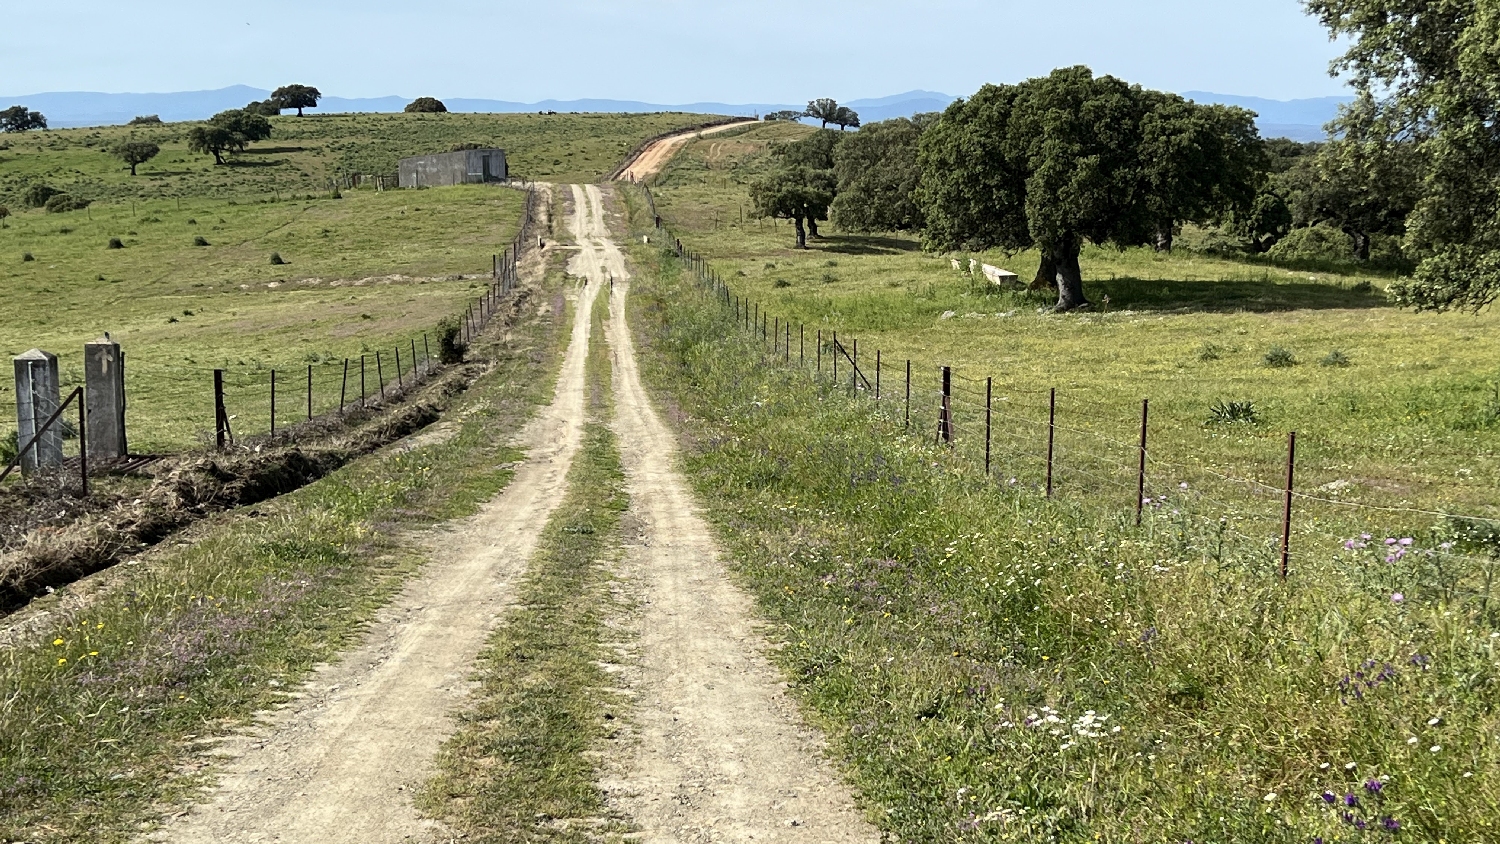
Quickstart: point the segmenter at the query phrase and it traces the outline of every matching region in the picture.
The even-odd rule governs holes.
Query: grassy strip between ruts
[[[52,613],[20,626],[0,652],[0,840],[30,842],[121,841],[153,825],[157,812],[205,784],[205,764],[193,752],[265,709],[280,703],[316,663],[335,657],[422,562],[398,536],[406,530],[464,515],[504,488],[521,453],[507,444],[507,432],[516,430],[550,392],[567,310],[548,291],[505,340],[480,343],[494,366],[452,410],[453,437],[365,458],[296,493],[201,526],[172,548],[104,576],[118,581],[90,584],[81,600],[67,600],[64,589],[40,608]]]
[[[1365,841],[1399,836],[1429,842],[1493,840],[1500,811],[1495,627],[1487,607],[1423,588],[1412,565],[1352,566],[1331,554],[1307,563],[1288,584],[1278,581],[1261,548],[1205,547],[1163,514],[1150,514],[1144,527],[1070,503],[1047,502],[1030,491],[987,484],[969,464],[871,414],[869,404],[795,369],[776,366],[660,250],[637,245],[635,316],[645,372],[669,400],[685,439],[685,466],[740,573],[786,645],[777,656],[886,832],[896,841],[1247,842]]]
[[[596,841],[604,834],[626,832],[623,822],[604,816],[605,808],[597,786],[599,772],[590,752],[605,740],[622,702],[610,692],[610,675],[600,666],[617,658],[601,643],[607,618],[618,611],[610,592],[610,560],[619,551],[621,515],[629,503],[614,438],[605,421],[611,408],[609,361],[601,330],[601,306],[594,313],[594,343],[588,362],[591,419],[586,425],[583,445],[569,473],[569,491],[546,528],[521,589],[519,600],[479,658],[479,692],[459,717],[459,730],[445,745],[439,757],[440,770],[418,801],[425,811],[447,820],[468,842]]]

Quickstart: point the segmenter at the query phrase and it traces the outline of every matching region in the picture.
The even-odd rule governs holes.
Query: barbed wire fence
[[[409,332],[365,345],[359,357],[320,358],[297,367],[256,365],[195,368],[124,358],[125,382],[150,384],[143,400],[131,393],[131,406],[146,401],[166,407],[195,407],[203,410],[176,421],[190,433],[199,445],[222,450],[240,447],[253,448],[268,442],[294,442],[304,433],[368,416],[357,411],[377,411],[416,391],[442,368],[444,330],[442,324],[427,330]],[[516,236],[493,259],[484,289],[451,318],[446,343],[468,346],[507,305],[518,284],[521,258],[533,238],[538,192],[533,183],[519,184],[526,195]],[[78,436],[79,426],[68,417],[57,420],[64,437],[64,463],[59,477],[66,479],[87,466]],[[17,421],[12,415],[0,421],[0,469],[19,462],[21,453],[33,446],[40,435],[25,443],[19,442]],[[59,385],[63,396],[84,385],[82,362],[59,360]],[[138,467],[167,455],[139,453],[93,469]],[[15,393],[7,384],[0,395]]]
[[[1283,580],[1332,557],[1391,592],[1391,601],[1405,601],[1391,567],[1420,568],[1422,582],[1444,599],[1475,602],[1493,612],[1492,587],[1500,560],[1500,511],[1455,513],[1444,507],[1372,504],[1340,498],[1321,487],[1298,486],[1298,433],[1287,431],[1283,475],[1268,479],[1250,468],[1234,468],[1232,456],[1167,452],[1154,443],[1150,399],[1129,410],[1092,400],[1086,392],[1018,384],[931,361],[891,358],[850,336],[791,322],[734,288],[704,255],[687,248],[662,219],[650,187],[642,187],[654,226],[706,294],[715,299],[744,331],[762,344],[765,363],[804,371],[827,387],[868,400],[873,414],[903,434],[945,446],[956,463],[992,486],[1075,503],[1116,518],[1122,527],[1169,535],[1183,549],[1228,566],[1233,556]]]

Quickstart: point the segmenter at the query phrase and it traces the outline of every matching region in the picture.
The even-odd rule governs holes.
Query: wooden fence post
[[[225,447],[228,429],[227,420],[227,412],[225,408],[223,379],[224,371],[220,369],[214,369],[214,392],[217,448],[222,451]]]
[[[954,436],[952,422],[951,395],[951,367],[945,365],[942,369],[942,389],[939,425],[939,434],[942,441],[946,444],[952,444]]]

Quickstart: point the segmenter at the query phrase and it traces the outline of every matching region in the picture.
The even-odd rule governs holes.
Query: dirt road
[[[755,124],[757,120],[747,120],[671,136],[656,141],[640,153],[630,164],[625,167],[619,180],[642,182],[659,173],[682,146],[694,138]]]
[[[432,823],[419,819],[409,794],[429,776],[433,755],[452,728],[447,713],[463,702],[473,661],[509,600],[552,510],[564,495],[566,473],[580,444],[585,403],[585,369],[592,303],[601,285],[589,283],[582,292],[554,399],[522,436],[529,455],[505,491],[476,514],[435,536],[431,561],[378,620],[363,643],[337,664],[320,670],[295,702],[270,717],[257,734],[236,738],[221,749],[229,757],[218,786],[208,801],[171,822],[151,839],[172,842],[297,842],[301,844],[379,844],[432,837]]]
[[[640,827],[645,841],[660,842],[875,842],[879,837],[854,808],[852,797],[820,753],[820,736],[803,724],[776,668],[768,662],[748,597],[730,582],[711,532],[677,466],[676,438],[658,416],[641,382],[625,309],[629,288],[622,257],[599,219],[585,235],[615,275],[606,335],[612,351],[617,411],[616,427],[633,508],[642,532],[628,550],[624,572],[643,607],[638,620],[640,665],[635,678],[637,747],[603,783],[612,805]]]

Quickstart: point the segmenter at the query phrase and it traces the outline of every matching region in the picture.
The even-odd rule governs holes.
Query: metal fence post
[[[397,369],[396,371],[398,382],[398,390],[404,386],[402,379],[402,365],[400,355],[399,345],[395,347],[395,357]]]
[[[367,386],[366,388],[366,355],[362,354],[360,360],[360,405],[362,408],[366,406]]]
[[[379,387],[379,391],[382,402],[385,400],[385,395],[383,373],[383,367],[381,354],[378,350],[375,354],[377,367],[377,379]]]
[[[345,413],[349,364],[349,359],[345,358],[343,362],[343,373],[341,383],[339,406],[339,413],[341,416]]]
[[[904,424],[905,428],[909,430],[910,426],[910,408],[911,386],[911,360],[907,358],[905,369],[905,409]]]
[[[216,434],[217,449],[223,450],[226,444],[228,430],[227,417],[227,412],[225,408],[223,380],[224,371],[220,369],[214,369],[214,391]]]
[[[81,387],[74,390],[78,403],[78,424],[80,479],[82,496],[87,497],[89,493],[89,488],[87,462],[88,458],[85,398],[85,389]]]
[[[274,436],[275,432],[276,416],[276,369],[270,370],[270,434]]]
[[[951,445],[954,437],[953,433],[951,399],[951,366],[942,366],[942,392],[940,410],[939,433],[943,442]]]
[[[1135,522],[1137,526],[1141,525],[1143,517],[1145,483],[1147,459],[1147,445],[1149,400],[1143,398],[1139,446],[1138,477],[1137,492],[1135,504]]]
[[[877,348],[876,359],[874,390],[874,397],[877,402],[880,400],[881,382],[881,351]]]
[[[307,368],[307,420],[311,421],[313,414],[313,367],[310,363]]]
[[[1046,497],[1051,498],[1053,490],[1053,476],[1055,429],[1056,387],[1050,389],[1049,408],[1049,418],[1047,436]]]
[[[1296,443],[1296,431],[1291,431],[1288,437],[1287,463],[1282,535],[1280,576],[1284,581],[1288,576],[1289,568],[1292,511],[1294,491],[1294,478]]]
[[[988,478],[991,471],[992,413],[992,394],[993,376],[986,378],[985,419],[985,473]]]

